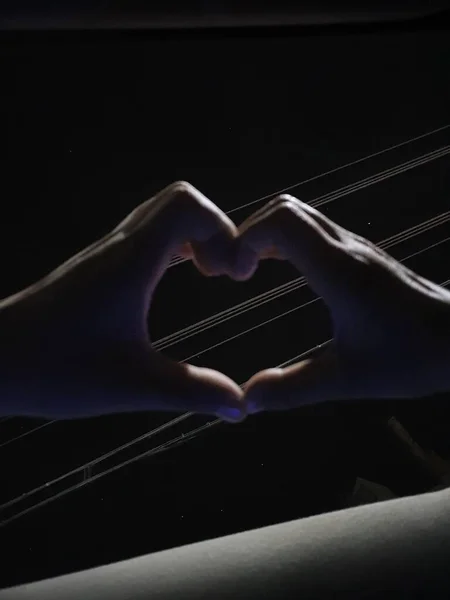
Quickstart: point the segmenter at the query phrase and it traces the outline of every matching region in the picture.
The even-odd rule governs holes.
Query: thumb
[[[244,419],[246,415],[243,390],[231,379],[225,375],[212,369],[202,368],[186,363],[178,363],[148,348],[135,360],[121,361],[121,369],[117,369],[122,384],[115,387],[124,389],[127,393],[123,395],[126,405],[120,411],[132,412],[136,411],[189,412],[208,415],[214,415],[231,422],[238,422]],[[122,395],[118,389],[119,399]]]
[[[253,376],[244,386],[245,398],[248,413],[251,414],[264,411],[288,410],[309,404],[316,404],[342,398],[344,391],[339,373],[337,356],[334,350],[328,349],[325,353],[317,357],[306,359],[294,365],[283,368],[273,368],[261,371]]]

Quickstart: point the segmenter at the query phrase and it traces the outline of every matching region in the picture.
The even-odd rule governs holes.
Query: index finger
[[[133,257],[128,262],[128,269],[135,270],[156,284],[168,266],[172,257],[182,249],[183,254],[194,261],[200,270],[209,274],[218,274],[227,271],[234,248],[233,243],[237,236],[237,228],[228,216],[209,199],[193,186],[186,182],[180,181],[172,184],[138,207],[115,228],[114,234],[122,234]]]
[[[352,261],[349,260],[345,235],[346,231],[317,211],[299,200],[289,195],[281,195],[246,220],[239,227],[239,244],[238,263],[243,271],[245,261],[242,256],[251,252],[259,259],[270,257],[287,260],[300,270],[314,290],[325,299],[336,294],[337,288],[342,286],[345,273],[350,270]]]

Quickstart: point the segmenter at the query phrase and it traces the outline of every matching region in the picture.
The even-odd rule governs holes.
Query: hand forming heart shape
[[[138,207],[108,235],[91,245],[37,283],[0,303],[2,366],[0,370],[0,412],[54,418],[77,418],[109,413],[155,410],[188,411],[218,415],[229,421],[240,421],[249,412],[291,408],[302,404],[348,397],[414,396],[446,388],[450,324],[450,293],[413,273],[371,243],[338,226],[316,210],[290,196],[283,195],[268,204],[238,227],[216,206],[188,183],[176,182]],[[213,370],[172,362],[152,349],[146,326],[152,295],[175,252],[188,256],[205,276],[226,274],[236,280],[246,280],[254,273],[261,258],[272,257],[291,261],[329,306],[334,326],[334,342],[322,356],[284,369],[270,369],[254,376],[243,389],[226,376]]]

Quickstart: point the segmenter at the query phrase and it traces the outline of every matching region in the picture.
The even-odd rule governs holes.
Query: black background
[[[447,3],[441,0],[366,0],[363,6],[355,0],[332,2],[325,0],[306,1],[298,0],[280,0],[276,3],[269,0],[190,0],[186,3],[181,0],[155,0],[150,3],[143,0],[69,0],[63,3],[52,0],[4,0],[0,8],[0,28],[4,30],[93,29],[171,29],[232,27],[289,26],[312,26],[329,24],[398,22],[405,19],[438,15],[447,8]]]
[[[25,287],[116,225],[135,206],[172,181],[184,178],[228,211],[333,168],[449,123],[450,89],[447,74],[450,55],[450,40],[445,23],[424,27],[417,23],[395,28],[338,29],[261,32],[117,33],[4,34],[1,45],[3,150],[1,186],[2,216],[0,295],[4,297]],[[423,445],[450,456],[444,402],[439,398],[406,404],[389,402],[310,407],[288,414],[258,415],[237,426],[218,425],[168,452],[136,462],[1,527],[2,586],[42,578],[211,537],[339,508],[358,475],[386,484],[398,495],[420,493],[435,484],[401,448],[384,424],[394,413]],[[166,351],[176,359],[198,354],[193,363],[218,368],[241,383],[258,369],[283,362],[330,337],[331,331],[325,307],[319,301],[202,354],[202,350],[315,297],[304,287]],[[52,424],[0,449],[1,503],[13,498],[165,422],[174,415],[140,414]],[[377,242],[449,209],[449,160],[445,157],[327,204],[322,210],[338,223]],[[188,262],[171,268],[158,289],[148,324],[154,340],[299,275],[289,266],[267,262],[249,283],[202,279]],[[306,201],[449,143],[450,128],[291,190]],[[447,242],[409,259],[409,267],[440,283],[450,277]],[[389,250],[400,259],[448,237],[450,226],[444,224]],[[142,451],[209,421],[204,417],[192,417],[139,447]],[[25,433],[42,422],[16,419],[0,422],[0,442]],[[262,202],[232,213],[237,222],[244,218]],[[92,476],[115,464],[112,460],[91,472]],[[20,510],[16,507],[0,513],[2,520]],[[79,474],[69,484],[84,480]]]

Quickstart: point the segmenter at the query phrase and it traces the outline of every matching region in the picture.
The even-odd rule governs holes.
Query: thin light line
[[[427,247],[427,250],[431,249],[440,245],[450,240],[450,236],[447,237]],[[405,258],[404,258],[402,262],[420,254],[421,254],[421,251],[417,251],[409,255]],[[442,288],[442,283],[441,286]]]
[[[196,334],[198,330],[203,331],[215,325],[218,318],[220,318],[219,323],[241,314],[248,310],[247,306],[254,303],[267,298],[272,299],[272,296],[278,297],[278,294],[284,291],[290,291],[291,286],[296,286],[298,277],[294,279],[282,284],[222,311],[166,336],[152,343],[152,347],[156,350],[160,350],[167,347],[184,340]],[[233,314],[238,311],[237,315]]]
[[[228,214],[269,198],[281,193],[289,191],[304,184],[336,172],[392,150],[398,148],[438,132],[450,128],[449,124],[384,149],[317,175],[272,193],[253,201],[230,210]],[[378,174],[360,182],[333,192],[313,200],[317,205],[337,199],[344,189],[350,194],[349,188],[354,191],[386,179]],[[395,167],[380,173],[385,174],[387,172],[397,174],[404,171],[434,159],[428,157],[440,153],[439,157],[448,154],[441,149],[402,164],[409,166],[405,169],[400,171],[401,167]],[[5,445],[41,429],[57,421],[50,421],[42,425],[37,427],[19,436],[0,445],[0,448]],[[2,419],[4,421],[14,417],[9,416]]]
[[[181,435],[180,435],[134,457],[116,465],[68,488],[27,508],[20,512],[5,520],[0,522],[0,527],[4,526],[33,511],[67,494],[95,481],[143,458],[158,454],[175,446],[190,440],[203,431],[223,422],[220,418],[218,418]],[[330,343],[333,339],[329,339],[292,358],[277,366],[277,368],[282,368],[297,361]],[[28,496],[36,490],[23,495],[7,503],[9,505],[13,504],[20,500],[23,496]],[[441,287],[447,287],[450,282],[448,278],[446,281],[440,284]],[[53,482],[40,487],[41,489],[54,483]],[[186,413],[186,416],[192,416],[193,413]],[[2,505],[0,508],[1,511],[7,505]]]
[[[257,325],[240,332],[239,333],[224,339],[219,342],[191,355],[179,362],[186,362],[207,352],[223,345],[257,329],[265,325],[290,314],[296,311],[306,307],[322,298],[318,297],[313,300],[307,302],[299,306],[279,314]],[[426,251],[431,247],[427,246],[426,248],[414,254],[417,255]],[[399,261],[402,263],[407,259],[405,258]]]
[[[200,324],[234,310],[240,307],[244,306],[239,313],[224,317],[199,330],[196,330],[181,338],[179,336],[184,330],[177,331],[165,338],[161,338],[153,344],[153,348],[158,351],[168,348],[212,327],[217,326],[229,319],[242,314],[247,311],[254,309],[294,291],[306,286],[307,284],[305,277],[298,277],[269,291],[219,313],[185,328],[187,329],[195,328]],[[450,220],[450,210],[385,239],[377,243],[380,248],[385,250],[432,229],[445,223]],[[48,425],[59,422],[56,420],[52,420],[31,429],[24,433],[5,441],[4,443],[0,444],[0,449],[5,446],[19,440],[24,437],[40,430]],[[198,356],[212,348],[209,348],[193,355],[185,360],[188,360],[194,356]],[[261,300],[256,303],[253,302],[260,299],[271,292],[273,296]],[[245,305],[250,303],[254,303],[246,308]],[[446,240],[436,243],[437,246]],[[176,340],[169,339],[174,337],[178,336]],[[421,254],[422,250],[414,254]],[[302,305],[296,308],[302,308]]]
[[[390,178],[404,173],[414,168],[443,157],[450,153],[450,146],[447,145],[431,152],[426,153],[395,166],[342,187],[315,198],[307,203],[314,207],[321,206],[341,197],[345,196]],[[168,267],[172,267],[188,261],[189,260],[181,257],[173,257]],[[256,200],[251,203],[252,204],[274,196],[278,194],[272,194]],[[231,212],[245,207],[249,205],[244,205],[235,209]],[[230,215],[230,212],[225,213]]]
[[[384,181],[387,179],[397,175],[402,174],[416,167],[421,166],[450,154],[450,146],[447,146],[446,149],[442,149],[439,153],[432,156],[428,156],[416,161],[412,161],[405,166],[400,170],[391,171],[388,175],[380,179],[368,181],[353,188],[350,193],[353,193],[359,191],[368,187],[374,183],[378,183],[380,181]],[[329,203],[345,194],[336,194],[335,196],[324,199],[315,203],[310,203],[311,206],[316,207]]]
[[[0,444],[0,449],[4,448],[6,446],[11,443],[19,440],[33,433],[43,429],[44,428],[51,424],[54,421],[48,421],[44,423],[15,437],[12,438],[7,440]]]
[[[187,433],[169,441],[161,444],[155,448],[146,451],[132,458],[113,466],[106,470],[92,476],[90,478],[77,483],[56,494],[29,507],[7,519],[0,522],[0,528],[19,518],[67,494],[95,481],[143,458],[158,454],[175,445],[182,443],[191,439],[203,431],[221,422],[221,419],[216,419],[192,430]],[[1,505],[0,510],[4,507]]]
[[[372,181],[378,182],[376,181],[381,178],[383,180],[397,174],[398,171],[403,172],[411,166],[419,165],[424,161],[432,160],[446,154],[449,151],[450,145],[445,145],[434,150],[420,155],[378,172],[361,179],[356,182],[351,183],[326,193],[319,197],[313,200],[313,202],[333,196],[337,193],[341,193],[359,186],[361,184],[369,183]]]
[[[297,277],[287,282],[213,315],[157,340],[151,345],[154,349],[159,351],[180,343],[191,337],[223,323],[232,318],[237,317],[248,311],[259,307],[269,302],[273,301],[306,285],[306,279],[303,277]],[[450,210],[446,212],[396,234],[377,243],[380,248],[387,249],[395,245],[440,225],[444,224],[450,220]]]
[[[203,350],[193,354],[186,358],[179,362],[183,363],[188,361],[195,357],[199,356],[222,345],[238,338],[259,328],[296,311],[302,308],[304,308],[320,300],[320,297],[318,297],[313,300],[307,302],[297,307],[288,310],[257,325],[247,329],[239,333],[229,337]]]
[[[354,191],[364,188],[384,180],[387,172],[395,171],[395,175],[403,171],[397,171],[402,168],[402,165],[408,165],[404,171],[414,167],[410,166],[413,162],[415,167],[425,163],[422,161],[428,162],[428,158],[426,160],[422,157],[429,157],[433,155],[432,161],[436,158],[435,154],[439,154],[438,159],[449,152],[445,149],[449,147],[443,147],[445,151],[442,155],[443,150],[439,149],[412,160],[401,164],[397,166],[364,179],[329,193],[312,200],[310,204],[313,206],[319,206],[326,203],[353,192]],[[154,342],[153,347],[158,350],[168,347],[166,340],[170,337],[178,336],[184,330],[181,330]],[[237,305],[221,312],[233,311],[239,306],[243,306],[250,302],[255,302],[258,297],[254,297],[254,298],[243,302],[241,305]],[[425,136],[441,130],[450,127],[450,124],[424,135],[418,137],[411,140],[401,143],[400,146]],[[207,318],[199,322],[187,327],[184,331],[190,328],[195,328],[201,323],[203,323],[217,316],[222,313],[217,313],[217,314]],[[29,435],[40,430],[43,426],[38,426],[21,435]],[[8,440],[3,444],[0,445],[0,449],[5,445],[15,441],[21,438],[20,436]],[[180,262],[185,262],[185,259],[181,259],[176,263],[171,263],[170,267],[175,265],[173,264],[180,264]],[[53,420],[46,423],[45,426],[58,422],[57,420]],[[273,289],[260,295],[261,298],[265,294],[270,294],[275,290]],[[3,422],[12,418],[12,416],[3,417]],[[294,287],[288,291],[293,291],[302,285],[301,283],[297,288]],[[381,151],[381,153],[386,152],[393,147]],[[258,307],[262,305],[262,303],[258,303],[254,307]],[[370,155],[360,160],[361,161],[374,155]],[[342,167],[349,166],[354,163],[350,163]],[[203,331],[211,326],[207,326],[201,331]],[[276,296],[271,299],[276,299],[280,296]],[[244,313],[243,309],[238,315]],[[245,311],[249,310],[251,309],[246,307]],[[289,285],[289,281],[288,283],[282,285]],[[182,339],[188,339],[186,337]]]
[[[87,468],[94,466],[116,454],[120,451],[129,447],[139,442],[150,438],[164,430],[194,415],[191,411],[190,413],[185,413],[138,437],[120,446],[81,466],[74,469],[63,475],[58,477],[51,481],[23,494],[16,498],[7,502],[0,506],[0,511],[46,488],[59,482],[72,475],[83,472]],[[302,308],[320,300],[320,296],[302,305],[266,321],[250,329],[252,330],[256,329],[272,321]],[[402,259],[400,262],[404,262],[413,256],[425,252],[439,244],[432,244],[419,251]],[[450,281],[450,280],[447,280],[440,285],[444,288]],[[449,240],[450,236],[439,242],[442,243]],[[281,363],[280,367],[284,366],[288,363]],[[295,358],[302,357],[304,353]],[[315,347],[317,349],[320,345]]]
[[[82,473],[85,469],[93,467],[121,451],[145,439],[149,439],[162,431],[183,421],[195,414],[187,412],[180,415],[175,418],[168,421],[146,433],[136,438],[134,438],[128,442],[78,467],[77,467],[62,475],[57,477],[51,481],[41,485],[28,492],[22,494],[16,498],[0,505],[0,511],[1,511],[24,499],[60,482],[69,477],[76,474]]]
[[[362,162],[374,157],[378,156],[395,149],[401,147],[449,128],[450,124],[448,124],[415,137],[389,147],[377,152],[367,155],[363,157],[327,171],[311,177],[276,191],[270,194],[266,195],[248,203],[235,208],[226,214],[230,214],[259,202],[292,190],[305,184],[316,180]]]

